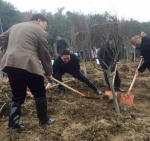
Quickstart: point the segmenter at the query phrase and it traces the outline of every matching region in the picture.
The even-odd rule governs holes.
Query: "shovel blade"
[[[134,95],[128,94],[121,94],[120,97],[120,105],[126,105],[131,107],[133,104],[134,99]]]
[[[113,97],[112,91],[107,90],[106,92],[105,90],[105,95],[109,97],[110,100],[114,98]],[[118,94],[118,92],[115,92],[116,97]]]

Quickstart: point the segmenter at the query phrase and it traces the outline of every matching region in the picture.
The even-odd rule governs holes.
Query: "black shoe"
[[[54,123],[55,119],[56,118],[48,118],[47,115],[47,101],[45,97],[43,98],[36,98],[35,100],[36,106],[37,114],[39,121],[39,125],[43,125],[50,124]]]
[[[114,89],[117,91],[124,92],[124,90],[122,89],[123,88],[117,87]]]
[[[25,124],[18,124],[16,127],[16,125],[11,127],[10,125],[9,130],[11,132],[21,131],[25,128]]]
[[[64,95],[65,94],[65,90],[61,90],[60,95]]]
[[[102,95],[102,92],[101,91],[97,89],[96,92],[96,94],[101,95]]]
[[[55,122],[55,118],[49,118],[48,120],[48,124],[51,124]]]

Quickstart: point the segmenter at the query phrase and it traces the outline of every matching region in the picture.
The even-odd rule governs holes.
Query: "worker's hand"
[[[48,83],[46,87],[46,89],[50,89],[51,87],[51,83]]]
[[[136,49],[136,46],[133,46],[134,49]]]
[[[69,50],[69,48],[65,48],[68,50]]]
[[[76,80],[74,77],[70,79],[73,81],[77,81]]]
[[[47,79],[51,81],[52,81],[52,77],[53,78],[51,74],[50,76],[46,76]]]
[[[9,78],[7,77],[3,77],[3,82],[5,83],[9,82]]]
[[[112,75],[116,75],[116,72],[112,72]]]
[[[135,72],[135,73],[138,77],[139,72],[137,69]]]

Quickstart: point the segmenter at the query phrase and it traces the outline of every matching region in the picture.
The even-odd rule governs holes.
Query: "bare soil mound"
[[[1,84],[0,87],[0,141],[150,141],[150,82],[149,73],[150,72],[146,71],[138,76],[133,89],[132,93],[135,97],[134,101],[134,105],[127,111],[121,110],[120,115],[115,112],[113,101],[105,98],[104,94],[101,96],[96,95],[88,86],[79,81],[66,83],[71,87],[89,96],[93,96],[101,98],[98,100],[93,100],[81,98],[80,96],[69,90],[66,91],[65,95],[61,96],[59,95],[59,91],[57,87],[53,87],[50,91],[47,91],[48,111],[48,116],[57,118],[54,124],[42,128],[38,126],[38,121],[35,106],[34,99],[30,98],[26,98],[25,102],[22,106],[22,113],[20,122],[26,123],[26,129],[20,133],[10,133],[7,126],[8,122],[8,117],[9,105],[11,98],[11,90],[9,84]],[[92,63],[86,63],[87,71],[87,77],[104,93],[108,89],[106,84],[104,80],[103,72],[93,68]],[[129,73],[128,65],[121,65],[126,63],[125,61],[121,61],[118,68],[122,82],[122,88],[127,91],[133,78],[134,73]],[[64,81],[72,77],[67,74],[63,78]],[[45,85],[48,83],[45,79]],[[81,68],[82,71],[82,65]]]

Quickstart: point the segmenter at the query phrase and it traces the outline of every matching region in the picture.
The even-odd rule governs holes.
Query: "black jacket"
[[[68,63],[64,63],[59,55],[54,61],[53,66],[53,74],[57,73],[55,72],[70,73],[78,73],[80,70],[79,58],[74,54],[71,53],[70,55],[70,59]]]
[[[150,37],[146,36],[147,37],[142,37],[142,41],[141,45],[139,49],[141,50],[141,55],[143,56],[144,62],[140,67],[138,70],[140,71],[138,72],[143,72],[146,68],[150,68]]]
[[[107,42],[100,47],[100,51],[98,53],[98,57],[100,64],[102,68],[102,69],[107,70],[108,70],[109,67],[111,67],[111,71],[113,72],[115,68],[116,62],[119,61],[119,54],[117,50],[117,47],[110,47],[108,42]]]
[[[57,54],[59,54],[60,56],[61,51],[65,49],[69,48],[69,46],[67,42],[65,41],[67,40],[62,39],[58,41],[57,44]]]

